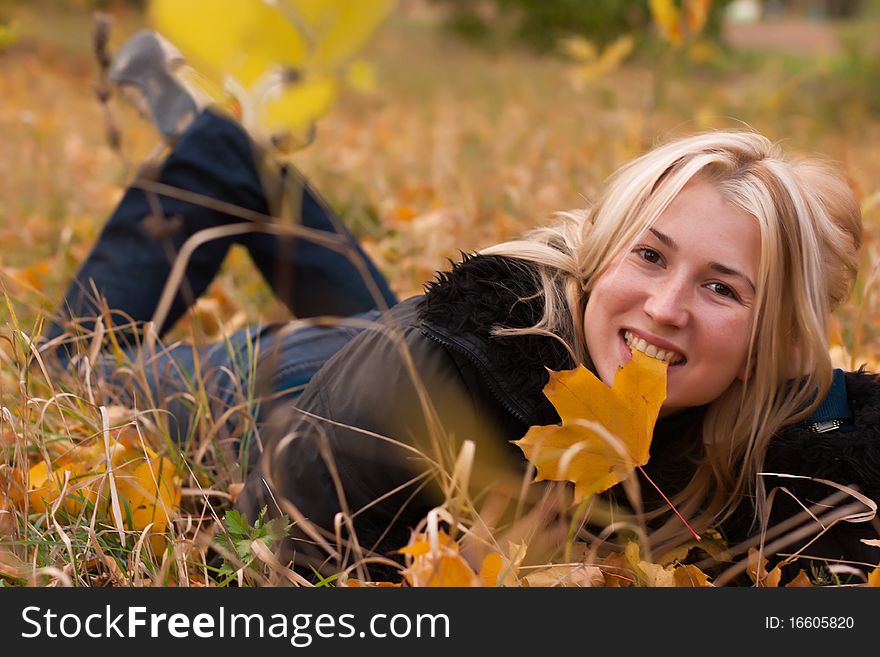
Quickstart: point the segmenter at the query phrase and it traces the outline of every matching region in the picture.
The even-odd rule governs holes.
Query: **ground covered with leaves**
[[[831,97],[831,75],[849,62],[797,54],[771,55],[730,52],[717,45],[656,41],[646,45],[622,41],[602,53],[575,39],[551,57],[518,50],[490,51],[463,44],[439,28],[439,19],[428,5],[412,3],[385,23],[363,53],[377,72],[373,91],[346,92],[330,113],[319,121],[315,142],[292,158],[362,240],[400,298],[421,292],[423,285],[459,255],[507,239],[549,219],[553,212],[586,206],[612,170],[659,139],[699,129],[750,125],[795,151],[825,153],[842,163],[863,207],[866,229],[863,267],[852,298],[835,314],[832,353],[837,367],[880,366],[877,281],[880,190],[874,174],[880,167],[880,124],[869,97]],[[242,485],[245,464],[216,439],[224,422],[196,380],[189,398],[200,424],[186,453],[169,443],[161,409],[124,404],[96,371],[84,378],[54,374],[33,346],[126,185],[159,142],[150,124],[116,97],[104,108],[93,93],[99,70],[92,53],[94,22],[90,13],[29,3],[15,9],[16,34],[2,43],[0,134],[4,134],[4,154],[0,161],[0,333],[0,585],[181,585],[365,585],[366,576],[356,562],[332,577],[306,578],[279,562],[272,549],[286,532],[289,519],[244,518],[230,509]],[[463,525],[453,497],[448,508],[427,521],[400,552],[405,569],[385,585],[627,586],[704,586],[713,580],[695,566],[682,564],[685,553],[650,555],[634,536],[616,554],[600,556],[578,541],[574,515],[547,534],[566,548],[548,561],[535,528],[494,536],[491,503]],[[288,318],[244,253],[234,248],[213,286],[168,338],[199,343],[219,339],[241,327]],[[762,554],[740,554],[744,581],[767,587],[781,584],[779,570],[765,568]],[[136,380],[143,373],[103,333],[83,342],[82,352],[93,357],[101,348]],[[120,9],[112,13],[111,51],[145,22],[142,15]],[[253,428],[255,401],[243,390],[239,408],[241,432]],[[728,547],[707,537],[699,549],[706,557],[721,558]],[[787,582],[791,585],[840,584],[817,579],[808,569]],[[119,128],[121,148],[108,144],[109,125]],[[449,525],[465,530],[449,536]]]

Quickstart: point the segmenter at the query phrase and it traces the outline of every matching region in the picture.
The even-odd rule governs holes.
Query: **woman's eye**
[[[734,299],[738,298],[736,294],[733,289],[726,285],[722,283],[718,282],[713,282],[709,284],[709,288],[711,289],[716,293],[722,296]]]
[[[662,257],[660,253],[652,249],[644,247],[639,247],[636,251],[642,259],[650,263],[658,264],[662,262]]]

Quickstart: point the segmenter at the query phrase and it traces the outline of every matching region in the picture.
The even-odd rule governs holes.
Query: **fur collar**
[[[541,335],[507,336],[492,336],[493,327],[522,328],[534,325],[541,317],[543,310],[543,297],[535,294],[541,288],[538,272],[527,263],[504,257],[462,254],[462,260],[449,271],[438,273],[435,280],[427,285],[426,293],[420,306],[420,316],[426,333],[463,353],[478,366],[501,402],[515,413],[526,425],[559,422],[558,416],[542,391],[548,380],[547,368],[555,370],[572,369],[575,365],[567,350],[559,340]]]

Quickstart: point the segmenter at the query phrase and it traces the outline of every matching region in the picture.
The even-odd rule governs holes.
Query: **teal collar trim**
[[[819,433],[833,430],[852,421],[853,415],[848,399],[845,381],[845,372],[841,369],[834,369],[831,385],[827,394],[820,405],[804,423],[808,427]]]

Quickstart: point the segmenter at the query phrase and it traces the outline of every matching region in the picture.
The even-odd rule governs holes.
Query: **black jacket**
[[[326,561],[330,570],[338,566],[310,533],[301,531],[302,519],[323,530],[323,538],[335,549],[335,535],[348,536],[350,526],[335,517],[342,510],[350,517],[360,547],[385,556],[408,543],[410,530],[444,499],[442,490],[449,480],[439,473],[450,472],[463,440],[475,441],[478,464],[472,477],[471,492],[477,496],[489,489],[517,491],[526,465],[522,452],[509,441],[520,438],[530,426],[556,423],[560,419],[543,393],[549,370],[571,369],[575,365],[558,339],[536,335],[508,337],[491,336],[493,326],[522,327],[534,325],[543,310],[535,271],[524,263],[500,257],[471,256],[436,278],[423,296],[410,298],[388,311],[375,329],[368,329],[352,340],[319,371],[295,405],[274,409],[269,428],[271,439],[259,467],[252,472],[236,505],[252,520],[262,506],[286,513],[299,522],[283,556],[315,567]],[[772,443],[765,470],[823,478],[857,486],[867,497],[880,498],[880,383],[874,374],[847,374],[847,387],[856,420],[849,430],[819,434],[803,426],[787,427]],[[692,474],[692,461],[682,455],[697,455],[699,441],[695,432],[704,411],[699,407],[657,422],[647,470],[668,496],[680,490]],[[879,562],[880,551],[859,542],[860,537],[878,537],[870,523],[844,523],[823,540],[821,556]],[[785,486],[816,502],[834,489],[803,480],[785,480]],[[743,511],[726,528],[730,541],[740,541],[753,532],[750,513]],[[774,520],[801,510],[788,495],[779,495]]]

